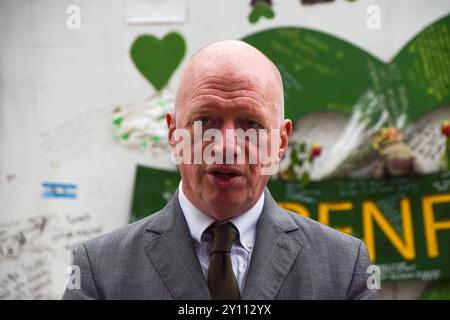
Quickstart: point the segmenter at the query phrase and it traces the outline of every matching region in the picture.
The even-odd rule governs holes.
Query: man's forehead
[[[239,97],[235,99],[227,101],[213,96],[205,96],[200,99],[196,99],[193,103],[186,106],[185,111],[191,114],[200,113],[208,113],[212,114],[217,113],[216,115],[223,114],[257,114],[266,115],[266,112],[270,112],[267,105],[263,101],[255,99],[248,97]]]
[[[274,99],[279,93],[281,86],[277,79],[272,73],[268,71],[267,66],[261,66],[261,64],[249,62],[245,65],[237,58],[233,60],[219,61],[204,60],[192,65],[192,69],[186,72],[184,88],[186,96],[185,102],[192,99],[196,95],[205,93],[205,91],[214,92],[222,91],[227,97],[232,97],[235,95],[250,95],[257,99],[269,101]]]
[[[189,89],[183,104],[182,108],[184,112],[189,113],[199,110],[215,109],[219,112],[235,112],[240,113],[246,111],[262,113],[272,112],[274,110],[268,110],[273,106],[273,102],[275,93],[273,88],[274,86],[263,85],[257,77],[242,76],[232,73],[226,72],[220,75],[214,74],[209,74],[193,79],[189,86]]]
[[[244,64],[237,58],[234,60],[219,61],[215,60],[207,60],[199,61],[191,66],[190,70],[186,70],[186,75],[189,79],[189,83],[193,85],[200,81],[206,81],[225,84],[232,86],[247,85],[262,86],[264,82],[271,81],[268,76],[267,69],[262,68],[260,65],[250,63]]]

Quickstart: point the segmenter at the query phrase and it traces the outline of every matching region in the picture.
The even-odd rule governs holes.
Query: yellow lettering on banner
[[[292,211],[301,215],[307,218],[311,217],[309,212],[304,206],[300,204],[295,202],[285,201],[280,201],[282,202],[278,202],[279,206],[285,209]]]
[[[347,211],[352,210],[353,206],[352,202],[348,201],[343,202],[325,202],[319,204],[318,213],[318,221],[326,225],[330,226],[330,211]],[[351,235],[353,234],[353,230],[350,226],[342,227],[332,227],[335,229]]]
[[[433,258],[439,256],[439,251],[437,238],[436,233],[437,230],[450,229],[450,220],[445,220],[436,222],[435,220],[433,206],[435,204],[450,202],[450,194],[443,194],[441,195],[425,196],[422,201],[423,216],[424,222],[425,236],[428,256]]]
[[[373,220],[375,221],[396,249],[406,261],[414,259],[416,255],[415,250],[413,228],[412,222],[411,207],[409,199],[403,198],[401,201],[401,214],[404,239],[400,236],[379,209],[373,201],[364,201],[362,209],[363,211],[363,223],[364,239],[370,254],[371,260],[374,261],[376,257]]]

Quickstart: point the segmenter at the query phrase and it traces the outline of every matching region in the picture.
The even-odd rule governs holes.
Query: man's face
[[[269,150],[272,143],[270,129],[274,129],[278,133],[275,142],[280,144],[274,153],[277,162],[287,146],[287,137],[290,132],[290,121],[287,126],[279,118],[279,111],[274,101],[272,89],[260,81],[238,77],[232,73],[219,76],[205,76],[194,80],[183,104],[179,106],[176,117],[172,114],[168,114],[169,136],[174,129],[186,129],[194,138],[194,123],[202,124],[202,134],[211,129],[219,130],[224,140],[209,147],[211,152],[204,152],[212,142],[208,141],[190,139],[191,159],[194,159],[194,153],[201,150],[201,164],[181,163],[179,167],[183,182],[183,190],[193,203],[204,212],[219,220],[225,220],[243,213],[253,206],[259,198],[270,177],[268,174],[264,174],[263,166],[257,154],[263,145]],[[237,144],[235,139],[228,139],[227,132],[232,133],[240,128],[245,132],[250,129],[257,133],[260,129],[265,129],[267,134],[259,138],[256,144],[249,139],[245,140],[245,144]],[[206,164],[203,154],[211,154],[224,160],[222,164]],[[228,147],[232,149],[232,164],[226,156]],[[252,155],[256,162],[249,163]],[[240,155],[244,162],[237,160]]]

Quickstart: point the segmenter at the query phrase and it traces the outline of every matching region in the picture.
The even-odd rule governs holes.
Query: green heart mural
[[[285,100],[286,116],[292,119],[297,119],[309,112],[327,110],[337,110],[349,113],[353,105],[366,90],[371,89],[383,96],[386,101],[386,107],[389,112],[392,126],[403,116],[413,122],[435,107],[450,105],[450,15],[438,21],[421,32],[404,47],[390,63],[386,64],[368,53],[341,39],[316,31],[294,27],[276,28],[263,31],[247,36],[243,40],[264,52],[278,67],[282,75],[285,87]]]
[[[186,46],[184,38],[178,33],[172,32],[163,37],[161,40],[154,36],[150,35],[141,35],[135,39],[131,47],[130,54],[133,62],[142,75],[153,85],[156,90],[160,91],[168,82],[173,73],[182,61],[186,51]]]
[[[255,23],[262,17],[264,17],[268,19],[273,19],[274,17],[274,13],[270,5],[264,2],[257,2],[253,8],[248,18],[249,21],[254,24]]]

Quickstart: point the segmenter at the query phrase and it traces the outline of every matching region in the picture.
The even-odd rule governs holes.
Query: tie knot
[[[230,252],[233,242],[238,238],[238,232],[234,225],[230,222],[225,222],[227,223],[222,223],[214,226],[212,230],[213,242],[211,254],[217,252]]]

